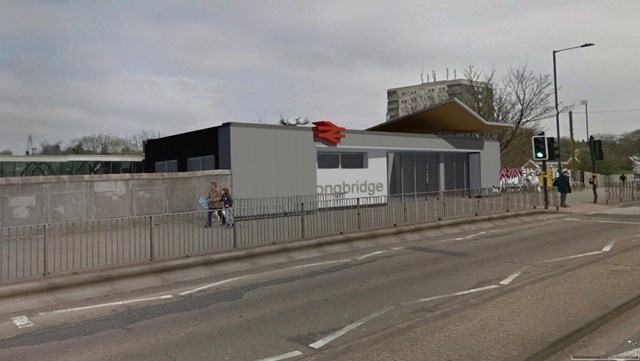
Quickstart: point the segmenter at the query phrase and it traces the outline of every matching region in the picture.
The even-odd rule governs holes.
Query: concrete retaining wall
[[[231,188],[231,170],[213,170],[207,171],[180,173],[156,173],[68,176],[24,177],[0,178],[0,227],[79,221],[200,210],[197,198],[207,194],[210,181],[217,181],[219,188],[226,187]]]

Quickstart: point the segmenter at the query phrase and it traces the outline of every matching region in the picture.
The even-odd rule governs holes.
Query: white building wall
[[[317,193],[324,194],[341,193],[346,198],[366,197],[375,196],[386,196],[388,192],[387,175],[387,152],[384,150],[365,150],[364,152],[368,158],[365,169],[317,169]],[[363,153],[363,150],[358,149],[340,148],[340,153],[354,152]]]

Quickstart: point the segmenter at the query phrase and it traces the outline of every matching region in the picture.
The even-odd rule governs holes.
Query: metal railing
[[[610,202],[619,202],[636,200],[640,198],[640,182],[632,181],[626,181],[624,182],[609,182],[605,183],[605,194],[606,196],[605,201],[607,205]]]
[[[64,272],[71,272],[101,267],[189,256],[239,248],[246,248],[279,242],[334,235],[363,230],[387,228],[403,225],[488,214],[496,214],[522,209],[541,207],[543,203],[541,192],[514,192],[498,193],[491,190],[454,190],[439,192],[355,198],[345,198],[343,194],[247,199],[238,199],[233,210],[235,220],[234,227],[204,227],[207,214],[206,210],[200,211],[98,220],[0,228],[0,280],[20,279]]]

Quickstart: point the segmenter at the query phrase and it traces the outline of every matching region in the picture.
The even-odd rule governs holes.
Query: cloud
[[[0,126],[0,149],[9,148],[20,154],[29,133],[37,140],[65,141],[93,133],[107,133],[126,136],[143,129],[172,134],[228,122],[277,121],[281,115],[331,120],[351,128],[364,129],[386,119],[386,89],[419,83],[421,74],[436,72],[439,80],[471,63],[488,71],[495,66],[499,74],[524,62],[535,73],[552,74],[552,50],[594,41],[596,47],[558,54],[558,72],[561,101],[570,105],[589,98],[590,109],[636,109],[640,87],[635,80],[640,26],[635,18],[640,2],[627,0],[615,7],[598,0],[585,0],[521,2],[328,0],[324,1],[173,1],[169,0],[84,2],[58,1],[0,2]],[[601,126],[619,132],[632,129],[634,122],[606,123],[614,118],[613,113],[594,114],[592,128]],[[625,119],[636,119],[637,113],[627,113]]]

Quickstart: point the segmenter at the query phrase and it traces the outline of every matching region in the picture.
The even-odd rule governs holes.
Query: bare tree
[[[508,70],[506,74],[499,83],[495,79],[495,70],[486,76],[483,71],[472,66],[468,66],[464,72],[467,79],[472,82],[476,82],[480,79],[491,86],[493,90],[491,102],[486,102],[486,106],[482,107],[477,94],[472,93],[472,106],[483,118],[513,125],[511,129],[485,134],[485,138],[499,140],[501,151],[503,155],[523,129],[537,129],[541,120],[552,117],[554,113],[554,108],[550,101],[553,94],[552,81],[549,75],[536,74],[527,69],[527,65],[523,64]]]
[[[94,134],[89,136],[85,136],[71,140],[70,144],[65,148],[65,152],[76,154],[142,154],[144,149],[144,144],[146,140],[161,137],[160,133],[156,131],[142,130],[131,136],[123,138],[106,134]]]
[[[0,155],[13,155],[12,151],[7,149],[0,151]]]
[[[159,138],[163,135],[158,131],[146,130],[142,130],[126,139],[129,141],[129,147],[132,152],[137,153],[142,153],[144,150],[144,145],[147,140],[152,139]]]
[[[300,115],[298,117],[294,118],[293,122],[289,120],[289,116],[285,118],[282,114],[280,117],[280,121],[279,121],[281,125],[292,126],[297,126],[309,124],[310,122],[309,118],[307,117],[302,118]]]
[[[496,69],[493,67],[489,73],[485,73],[483,69],[479,69],[473,65],[467,65],[463,70],[463,77],[469,82],[469,86],[465,88],[468,90],[460,94],[459,99],[469,106],[473,108],[476,113],[484,119],[491,121],[495,120],[496,114],[495,109],[495,105],[496,73]]]

